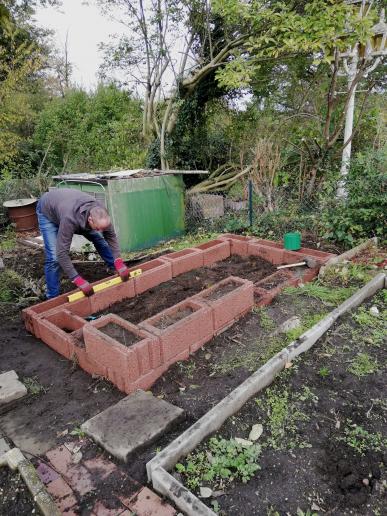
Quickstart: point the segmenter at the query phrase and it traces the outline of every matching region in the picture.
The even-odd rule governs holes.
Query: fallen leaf
[[[287,369],[291,368],[293,364],[291,363],[293,362],[287,362],[285,365],[285,369]]]

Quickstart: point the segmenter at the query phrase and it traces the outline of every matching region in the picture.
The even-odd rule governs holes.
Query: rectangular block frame
[[[204,266],[209,266],[234,254],[242,256],[259,256],[275,264],[287,264],[303,260],[309,256],[324,264],[333,254],[302,248],[298,252],[284,250],[280,243],[241,235],[225,234],[214,240],[142,263],[130,270],[142,269],[142,274],[125,282],[69,304],[67,293],[23,310],[23,316],[27,330],[68,359],[76,360],[81,368],[89,373],[106,377],[122,391],[129,393],[139,388],[148,389],[174,362],[186,359],[204,344],[223,331],[248,312],[254,305],[261,306],[269,303],[284,287],[312,280],[320,268],[306,269],[299,278],[289,270],[279,271],[254,284],[250,281],[231,276],[196,295],[185,300],[136,325],[132,324],[113,314],[109,314],[91,322],[86,322],[84,318],[107,308],[113,304],[140,294],[185,272]],[[127,347],[100,331],[100,327],[113,322],[143,338],[139,341]],[[172,314],[186,305],[194,309],[193,313],[163,329],[156,328],[155,323],[161,316]],[[209,294],[220,285],[232,281],[240,285],[217,300],[208,299]],[[285,280],[273,288],[265,288],[265,283],[279,275]],[[83,333],[84,344],[79,341]]]

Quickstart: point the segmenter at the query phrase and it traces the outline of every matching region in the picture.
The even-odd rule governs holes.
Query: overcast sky
[[[98,8],[92,2],[88,5],[80,0],[62,0],[61,8],[43,7],[38,8],[35,17],[37,24],[55,31],[54,44],[60,49],[64,48],[66,34],[68,30],[68,45],[69,59],[74,67],[72,79],[77,84],[87,89],[93,89],[98,82],[97,73],[102,60],[102,55],[98,50],[98,44],[109,40],[109,34],[122,32],[123,28],[121,24],[111,21],[101,15]]]

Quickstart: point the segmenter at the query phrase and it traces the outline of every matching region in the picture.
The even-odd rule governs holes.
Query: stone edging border
[[[220,428],[226,419],[236,412],[245,404],[247,400],[270,384],[286,364],[312,347],[321,336],[346,312],[358,306],[367,298],[371,296],[381,289],[387,287],[387,278],[385,273],[380,273],[323,319],[274,356],[215,406],[146,464],[148,478],[154,489],[174,502],[177,507],[189,516],[216,516],[214,512],[210,509],[171,475],[168,471],[172,469],[181,457],[185,456],[197,446],[200,442]]]
[[[61,512],[56,505],[51,496],[47,491],[45,486],[39,477],[33,465],[23,454],[19,448],[11,448],[0,456],[0,467],[8,466],[13,471],[18,470],[21,476],[32,496],[34,501],[43,515],[44,516],[61,516]]]

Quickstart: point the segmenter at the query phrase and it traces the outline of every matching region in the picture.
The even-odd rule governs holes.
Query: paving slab
[[[4,438],[0,438],[0,456],[1,456],[6,453],[6,452],[10,450],[10,448]]]
[[[18,376],[14,370],[0,374],[0,405],[4,405],[10,402],[20,398],[27,394],[27,390],[24,384],[18,380]]]
[[[89,436],[111,454],[117,458],[126,462],[130,454],[151,442],[164,432],[174,423],[183,417],[183,410],[163,400],[156,398],[150,393],[138,390],[84,423],[81,428]]]

